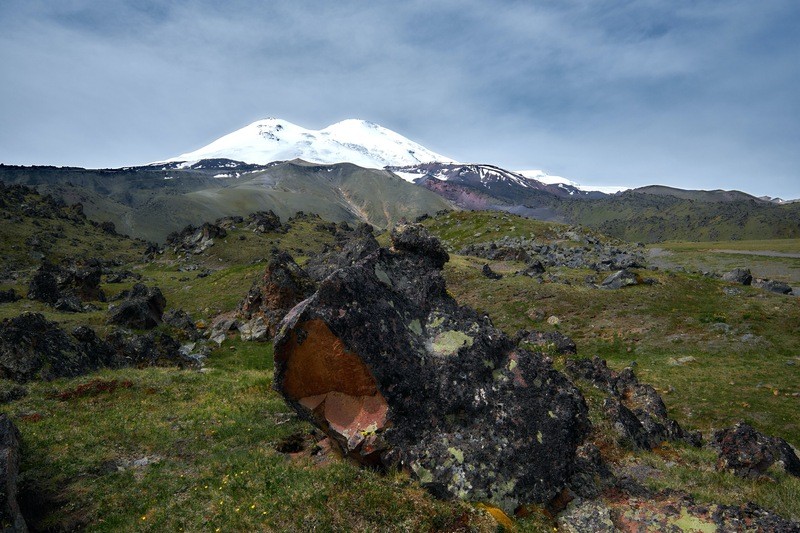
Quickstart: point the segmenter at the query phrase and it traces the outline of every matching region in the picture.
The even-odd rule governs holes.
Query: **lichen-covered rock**
[[[162,323],[164,310],[166,306],[166,300],[158,287],[148,287],[138,282],[123,301],[117,306],[109,310],[107,322],[136,329],[151,329]]]
[[[23,533],[27,531],[27,526],[17,501],[17,488],[20,463],[20,454],[21,438],[18,430],[6,413],[1,413],[0,418],[0,528],[5,532]]]
[[[316,285],[301,267],[297,265],[291,256],[285,252],[280,252],[270,260],[262,276],[254,282],[248,293],[239,305],[237,315],[240,319],[239,330],[243,340],[268,340],[274,336],[279,323],[289,310],[314,292]]]
[[[548,501],[567,484],[576,450],[588,431],[587,409],[580,392],[541,355],[514,348],[514,342],[472,309],[461,307],[447,294],[441,269],[448,257],[441,244],[418,225],[404,225],[392,232],[393,250],[379,249],[355,264],[336,271],[322,281],[316,293],[292,309],[281,324],[275,340],[275,387],[300,414],[322,428],[348,456],[367,464],[402,467],[410,471],[435,494],[487,502],[511,512],[521,503]]]
[[[784,439],[763,434],[744,422],[739,422],[736,426],[715,432],[709,445],[718,452],[718,459],[717,466],[718,470],[729,470],[741,477],[758,477],[765,474],[769,467],[775,465],[791,475],[800,477],[800,460],[790,445]]]
[[[636,448],[651,449],[658,446],[665,440],[680,440],[699,447],[702,443],[702,438],[699,432],[686,431],[674,420],[669,417],[666,406],[660,396],[651,385],[640,383],[631,369],[627,368],[619,373],[609,368],[605,361],[596,356],[591,359],[571,359],[566,361],[566,372],[574,378],[587,380],[611,396],[604,401],[604,414],[611,422],[624,442]]]
[[[545,351],[555,351],[555,353],[563,355],[573,355],[577,354],[577,345],[571,338],[557,331],[549,331],[551,332],[521,330],[515,337],[518,343],[522,342],[532,344],[540,347]]]
[[[601,533],[605,532],[612,533],[619,531],[612,522],[610,510],[603,502],[581,499],[576,499],[571,502],[564,512],[559,515],[558,520],[558,530],[568,533]]]

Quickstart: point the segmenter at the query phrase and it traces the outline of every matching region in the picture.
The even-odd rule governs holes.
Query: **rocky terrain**
[[[308,530],[312,529],[490,531],[502,527],[524,531],[639,531],[796,531],[800,528],[797,405],[797,328],[800,324],[796,298],[781,279],[757,280],[746,266],[718,272],[683,272],[651,267],[643,246],[612,239],[587,228],[534,221],[498,212],[444,212],[384,231],[365,224],[334,223],[304,212],[286,218],[268,210],[195,223],[171,233],[163,246],[130,239],[87,219],[79,210],[15,185],[3,188],[2,215],[15,222],[3,242],[5,262],[0,281],[0,433],[5,461],[2,524],[11,530],[148,529]],[[52,237],[46,246],[23,243],[45,232]]]

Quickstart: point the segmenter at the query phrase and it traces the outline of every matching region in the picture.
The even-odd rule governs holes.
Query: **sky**
[[[0,13],[0,163],[119,167],[161,160],[190,151],[258,119],[274,116],[314,130],[350,117],[379,123],[433,150],[463,162],[488,163],[511,169],[541,169],[586,185],[638,187],[655,183],[689,189],[736,189],[760,196],[800,198],[800,4],[797,0],[507,0],[307,1],[1,0]]]

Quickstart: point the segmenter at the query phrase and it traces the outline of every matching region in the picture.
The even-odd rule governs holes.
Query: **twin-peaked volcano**
[[[430,162],[454,162],[451,158],[435,153],[397,133],[374,123],[355,119],[344,120],[320,130],[309,130],[282,119],[269,118],[252,123],[197,150],[168,159],[166,162],[191,162],[207,159],[227,159],[255,164],[266,164],[271,162],[301,159],[312,163],[329,164],[348,162],[367,168],[382,168],[386,166],[404,166]]]

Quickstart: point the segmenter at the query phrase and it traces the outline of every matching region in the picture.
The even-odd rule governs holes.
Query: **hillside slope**
[[[447,201],[433,193],[406,182],[387,171],[362,168],[352,164],[318,165],[299,160],[271,165],[249,165],[226,160],[205,160],[190,166],[172,164],[111,170],[93,170],[73,168],[0,166],[0,181],[36,186],[39,190],[71,203],[80,202],[88,216],[98,220],[113,222],[119,232],[161,242],[169,233],[188,225],[231,215],[241,215],[260,210],[272,210],[284,220],[298,211],[313,212],[333,221],[367,222],[383,229],[404,217],[412,219],[423,214],[451,208]]]

